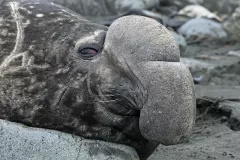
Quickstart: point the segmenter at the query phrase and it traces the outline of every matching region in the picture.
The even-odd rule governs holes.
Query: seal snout
[[[138,85],[130,84],[132,85],[128,87],[121,85],[123,87],[118,88],[118,90],[119,91],[115,92],[119,94],[115,96],[120,99],[121,99],[127,104],[126,106],[130,108],[128,109],[135,110],[140,110],[142,109],[145,102],[144,100],[146,99],[145,93],[144,93],[142,88],[144,87],[139,84]]]
[[[127,116],[135,115],[139,115],[139,112],[142,108],[145,102],[146,96],[145,92],[144,94],[144,89],[139,80],[136,80],[135,77],[127,76],[123,76],[121,73],[121,77],[116,73],[115,73],[116,76],[111,75],[113,76],[105,75],[102,71],[101,75],[105,78],[101,78],[98,91],[101,99],[103,100],[106,99],[113,102],[117,104],[118,105],[113,105],[110,109],[114,111],[115,114]],[[108,74],[111,72],[111,74],[115,74],[111,70]]]
[[[127,16],[119,19],[112,23],[107,33],[105,43],[110,49],[115,51],[112,56],[116,57],[123,64],[127,64],[127,68],[128,73],[132,73],[133,77],[137,77],[135,81],[144,86],[147,91],[147,95],[143,88],[136,92],[145,93],[135,100],[142,99],[138,102],[140,111],[139,124],[140,132],[144,138],[150,141],[156,141],[165,144],[174,144],[183,142],[191,134],[194,123],[195,111],[195,102],[194,87],[189,69],[180,63],[180,53],[178,45],[175,41],[170,32],[162,25],[156,21],[149,18],[138,16]]]

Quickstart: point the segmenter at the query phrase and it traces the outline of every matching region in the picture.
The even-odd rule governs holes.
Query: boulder
[[[224,30],[221,24],[215,21],[203,18],[195,18],[187,22],[179,28],[178,32],[182,35],[186,37],[187,40],[193,40],[210,39],[208,40],[215,39],[227,38],[227,34]]]
[[[221,18],[216,15],[216,14],[211,12],[207,9],[204,7],[200,5],[189,5],[185,7],[178,12],[179,15],[183,15],[194,18],[201,18],[201,17],[210,19],[214,19],[218,21],[221,21]]]
[[[187,43],[184,37],[173,31],[171,31],[172,35],[177,43],[178,43],[179,47],[181,52],[185,51],[186,47],[187,47]]]
[[[100,160],[124,160],[128,159],[135,160],[139,160],[138,155],[134,149],[130,147],[118,144],[110,143],[101,141],[93,140],[88,140],[81,137],[61,132],[44,129],[33,128],[22,125],[16,123],[10,122],[4,120],[0,120],[0,155],[2,160],[28,160],[26,159],[37,160],[41,159],[48,160],[91,160],[95,159]]]
[[[223,14],[229,14],[233,13],[236,7],[239,6],[240,2],[240,1],[236,0],[216,0],[218,1],[214,0],[198,0],[200,1],[199,4],[202,5],[208,9],[213,12],[217,12],[217,13],[222,15]]]
[[[215,12],[222,14],[229,14],[233,12],[234,12],[235,8],[239,6],[240,1],[236,0],[217,0],[219,1],[213,0],[161,0],[160,3],[161,5],[168,6],[173,5],[177,7],[179,9],[181,9],[188,5],[197,4],[201,5],[205,7],[210,10],[210,11]]]
[[[226,23],[224,23],[224,27],[233,39],[239,40],[240,36],[240,26],[239,28],[240,24],[240,7],[238,7]]]
[[[187,5],[192,4],[199,4],[201,0],[161,0],[160,3],[160,4],[164,6],[166,6],[170,5],[168,6],[173,5],[179,7],[177,8],[182,8]]]
[[[228,120],[228,125],[232,130],[236,131],[240,131],[240,102],[236,102],[226,101],[227,102],[220,103],[219,108],[219,112],[223,113],[227,116]],[[236,95],[234,96],[240,98],[239,96]]]
[[[229,99],[233,99],[240,98],[239,94],[240,92],[240,86],[236,86],[218,85],[196,85],[196,97],[199,98],[206,96],[207,97],[219,98],[223,97]]]
[[[240,81],[239,70],[240,59],[235,57],[223,56],[209,56],[209,59],[206,60],[202,59],[185,58],[181,58],[181,62],[187,66],[190,70],[193,76],[197,78],[201,78],[201,82],[199,83],[206,85],[226,85],[231,86],[236,85],[240,85]]]
[[[149,9],[158,6],[159,2],[159,0],[99,0],[54,0],[50,0],[55,2],[71,9],[79,13],[84,16],[88,17],[101,16],[108,16],[120,14],[120,13],[128,11],[130,9]]]

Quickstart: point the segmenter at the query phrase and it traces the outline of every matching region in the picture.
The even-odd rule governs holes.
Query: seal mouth
[[[115,97],[120,100],[119,101],[118,103],[122,106],[125,107],[126,111],[127,110],[129,111],[123,115],[130,116],[134,116],[139,115],[139,110],[136,110],[136,108],[139,108],[139,104],[138,106],[136,99],[129,95],[125,96],[121,95],[116,95]]]
[[[123,116],[138,116],[140,115],[140,111],[136,108],[138,108],[143,104],[138,104],[136,98],[133,97],[136,97],[129,94],[128,94],[126,90],[121,92],[121,91],[114,88],[113,90],[113,88],[108,91],[104,91],[100,88],[98,89],[99,97],[102,101],[103,102],[112,102],[116,104],[117,105],[110,105],[110,107],[106,108],[115,114]]]
[[[116,83],[102,83],[96,82],[97,78],[93,77],[93,75],[89,75],[87,79],[87,84],[88,92],[93,98],[95,103],[99,103],[110,112],[116,115],[125,116],[139,116],[140,114],[140,110],[143,106],[143,93],[141,93],[141,88],[137,85],[133,84],[130,82],[127,83],[127,85],[122,83],[121,82],[116,85],[113,85]]]

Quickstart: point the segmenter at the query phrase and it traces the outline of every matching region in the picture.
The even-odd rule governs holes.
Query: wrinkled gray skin
[[[0,81],[0,118],[25,124],[31,126],[52,129],[75,134],[90,139],[96,139],[129,145],[134,147],[143,160],[152,153],[159,143],[172,144],[183,142],[190,134],[194,123],[195,103],[192,80],[188,71],[184,83],[171,83],[161,84],[160,75],[172,76],[171,72],[165,72],[164,66],[169,66],[173,62],[179,62],[179,49],[167,29],[155,21],[148,18],[133,16],[125,17],[116,21],[108,28],[88,21],[79,15],[63,7],[41,0],[22,0],[10,1],[0,0],[0,70],[1,74]],[[164,99],[168,99],[166,95],[171,93],[171,89],[165,88],[161,91],[161,87],[167,87],[176,85],[175,89],[179,92],[185,91],[183,86],[187,86],[190,92],[187,98],[178,100],[177,96],[171,98],[169,102]],[[89,47],[99,50],[98,54],[89,60],[84,60],[80,50]],[[167,65],[161,61],[170,61]],[[181,65],[176,65],[176,69],[181,68]],[[160,101],[158,95],[163,95]]]

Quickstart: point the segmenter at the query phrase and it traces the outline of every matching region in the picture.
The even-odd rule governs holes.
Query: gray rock
[[[224,23],[224,27],[233,39],[239,40],[240,36],[240,26],[239,28],[240,24],[240,7],[238,8],[237,8],[230,18],[229,20]]]
[[[147,9],[152,8],[158,6],[159,2],[159,0],[104,0],[98,1],[100,0],[51,0],[56,3],[60,4],[69,8],[79,13],[84,16],[88,17],[97,16],[105,16],[116,15],[123,12],[127,11],[130,9]]]
[[[221,97],[233,99],[238,98],[240,98],[239,96],[240,90],[240,86],[213,86],[201,85],[197,85],[196,88],[196,97],[199,98],[206,96],[206,97],[221,98]]]
[[[180,35],[173,31],[171,31],[172,34],[175,40],[178,44],[181,52],[185,51],[187,46],[187,43],[184,37]]]
[[[202,5],[208,9],[214,12],[217,12],[219,14],[231,14],[240,3],[240,1],[236,0],[216,0],[218,1],[214,0],[198,0],[200,5]]]
[[[187,39],[188,40],[192,39],[196,40],[207,39],[216,39],[225,38],[227,37],[227,33],[223,29],[221,24],[212,20],[201,18],[196,18],[189,21],[182,26],[181,27],[178,31],[180,34],[184,35]]]
[[[239,92],[240,94],[240,86],[207,86],[199,85],[201,86],[196,86],[196,94],[197,98],[208,97],[209,97],[213,99],[225,99],[225,101],[220,101],[216,108],[215,106],[215,110],[216,114],[222,115],[226,117],[224,117],[222,119],[227,122],[227,126],[232,130],[236,131],[240,131],[240,102],[237,101],[237,99],[240,99]]]
[[[161,4],[168,5],[172,5],[176,6],[180,9],[181,9],[187,5],[197,4],[201,5],[205,7],[211,11],[216,12],[223,14],[228,14],[234,12],[235,8],[239,5],[240,1],[236,0],[217,0],[219,1],[213,0],[161,0]]]
[[[198,4],[200,0],[161,0],[160,3],[160,4],[165,5],[173,5],[179,7],[177,8],[182,8],[187,5],[192,4]]]
[[[240,58],[240,50],[236,51],[230,51],[226,54],[229,56],[238,57]]]
[[[181,58],[181,62],[187,66],[188,66],[194,78],[195,77],[202,77],[201,82],[201,84],[207,85],[211,84],[212,85],[227,85],[231,86],[240,84],[239,82],[240,76],[238,76],[239,74],[239,67],[240,59],[235,57],[223,56],[217,56],[213,57],[209,56],[209,59],[199,59],[185,58]]]
[[[178,12],[179,15],[183,15],[194,18],[201,18],[201,17],[205,18],[214,19],[218,21],[221,21],[221,18],[216,15],[216,14],[211,12],[206,8],[200,5],[189,5],[185,7]]]
[[[219,107],[219,111],[226,115],[229,119],[228,120],[228,124],[231,129],[235,131],[240,131],[240,102],[235,102],[225,101],[227,102],[220,103]],[[240,98],[239,96],[235,95],[238,98]]]
[[[0,120],[0,150],[1,160],[25,160],[29,159],[34,160],[73,160],[91,160],[95,159],[100,160],[139,160],[138,155],[134,149],[130,147],[118,144],[104,142],[102,141],[89,140],[73,135],[51,130],[33,128],[2,120]]]

